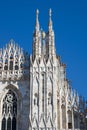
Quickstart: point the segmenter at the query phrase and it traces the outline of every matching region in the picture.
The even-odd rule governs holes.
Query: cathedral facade
[[[55,37],[53,29],[51,14],[51,10],[50,9],[49,13],[48,32],[43,32],[40,28],[40,26],[38,18],[39,11],[37,9],[36,14],[36,19],[35,30],[33,36],[33,40],[32,55],[27,55],[29,54],[25,52],[12,40],[8,43],[4,49],[0,49],[0,130],[66,130],[70,129],[75,130],[79,130],[80,128],[80,118],[79,101],[79,97],[76,91],[72,90],[72,89],[69,82],[66,78],[66,65],[61,62],[60,58],[61,57],[56,55],[55,42]]]

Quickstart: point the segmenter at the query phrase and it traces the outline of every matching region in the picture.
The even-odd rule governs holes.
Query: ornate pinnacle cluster
[[[23,48],[21,48],[16,44],[14,40],[10,40],[10,41],[6,46],[5,48],[0,50],[0,80],[4,79],[5,80],[10,80],[8,79],[12,80],[19,79],[27,72],[25,71],[29,69],[27,69],[29,66],[29,61],[28,61],[29,59],[27,53],[24,53],[22,49]]]
[[[36,21],[34,34],[33,37],[34,35],[33,40],[33,61],[35,58],[38,59],[41,57],[45,57],[46,59],[46,61],[49,57],[53,57],[55,55],[55,51],[54,38],[54,33],[53,29],[52,25],[53,27],[52,22],[52,11],[53,10],[49,9],[49,19],[48,26],[48,30],[49,31],[45,32],[40,29],[39,18],[38,20],[39,11],[37,8],[36,13]],[[44,54],[42,53],[45,52]]]
[[[36,23],[35,30],[38,31],[39,31],[39,19],[38,18],[39,14],[39,10],[37,8],[36,13]],[[49,9],[49,30],[52,30],[52,11],[53,10]]]

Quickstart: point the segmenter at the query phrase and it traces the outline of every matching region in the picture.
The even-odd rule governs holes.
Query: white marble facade
[[[27,52],[26,54],[12,39],[6,46],[6,47],[0,50],[0,130],[58,130],[79,129],[79,100],[77,92],[73,90],[72,89],[69,82],[66,78],[66,65],[61,62],[60,58],[61,57],[56,55],[55,44],[55,39],[52,22],[51,15],[51,11],[50,9],[49,13],[48,32],[41,31],[40,26],[38,18],[39,11],[37,9],[36,14],[36,21],[35,30],[33,36],[33,44],[32,55],[29,56]]]

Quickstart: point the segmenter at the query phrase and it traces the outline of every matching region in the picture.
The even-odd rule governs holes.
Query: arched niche
[[[65,105],[63,105],[61,106],[62,112],[62,128],[65,129],[66,129],[66,109]]]
[[[68,128],[71,129],[72,129],[72,111],[68,110]]]

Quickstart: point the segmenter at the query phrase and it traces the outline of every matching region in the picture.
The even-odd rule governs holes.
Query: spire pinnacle
[[[51,7],[49,10],[49,16],[51,20],[52,12]]]
[[[36,13],[36,21],[38,21],[39,10],[37,8]]]
[[[39,10],[37,8],[36,13],[36,28],[35,26],[36,31],[39,31],[39,19],[38,21]]]
[[[52,30],[52,18],[51,20],[52,15],[52,11],[53,10],[49,9],[49,31]]]

